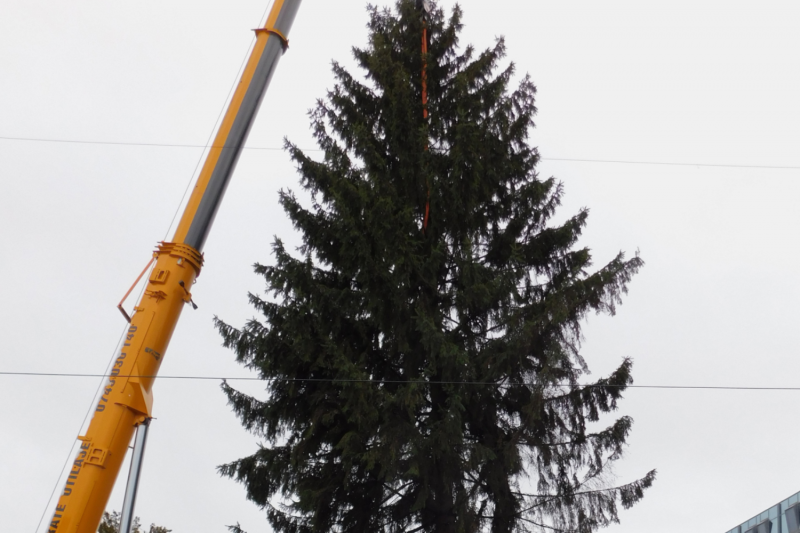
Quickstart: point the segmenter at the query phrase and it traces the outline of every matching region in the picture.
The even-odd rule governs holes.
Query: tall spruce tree
[[[599,417],[614,410],[631,378],[631,362],[627,359],[608,377],[586,385],[587,366],[579,352],[580,324],[587,312],[612,313],[642,260],[619,257],[590,274],[590,250],[575,246],[588,217],[585,209],[558,226],[549,222],[563,195],[560,183],[537,176],[538,151],[527,143],[535,111],[533,82],[526,77],[512,90],[513,65],[500,68],[506,50],[502,39],[482,53],[458,45],[462,14],[457,6],[448,18],[436,5],[425,21],[414,1],[399,0],[394,10],[369,7],[369,44],[353,53],[365,76],[359,79],[334,62],[335,88],[310,112],[313,130],[325,157],[313,159],[292,143],[286,143],[311,200],[305,203],[286,190],[279,198],[305,243],[295,256],[276,238],[274,266],[255,265],[274,298],[250,295],[250,302],[263,316],[239,329],[217,321],[225,345],[235,350],[238,361],[265,379],[269,398],[262,402],[225,384],[223,389],[243,426],[264,440],[256,453],[220,467],[221,473],[244,483],[249,499],[266,509],[269,522],[277,533],[366,532],[592,531],[618,520],[618,504],[630,508],[654,481],[654,472],[625,485],[612,487],[609,466],[621,456],[633,421],[622,416],[609,427],[598,426]],[[427,83],[429,117],[423,120],[423,70]],[[421,54],[423,24],[429,32],[428,54]]]

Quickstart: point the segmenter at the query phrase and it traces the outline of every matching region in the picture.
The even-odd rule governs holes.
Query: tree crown
[[[304,240],[296,257],[276,238],[273,265],[256,265],[274,297],[249,296],[262,318],[237,329],[218,321],[225,344],[235,350],[238,360],[266,380],[270,398],[263,402],[223,384],[223,388],[243,425],[266,441],[255,454],[220,467],[222,473],[244,483],[249,498],[266,509],[271,526],[281,533],[381,531],[435,533],[526,530],[592,531],[617,519],[617,503],[628,507],[640,499],[655,473],[616,488],[607,485],[610,464],[620,457],[633,421],[623,416],[606,428],[595,429],[601,414],[612,412],[631,378],[631,362],[627,359],[609,376],[588,385],[579,383],[589,369],[579,352],[580,322],[590,312],[612,313],[642,260],[621,255],[592,273],[590,250],[575,246],[589,214],[584,209],[558,226],[549,223],[564,194],[560,183],[537,176],[538,151],[527,143],[535,112],[535,87],[527,75],[511,90],[514,65],[500,66],[506,51],[502,38],[484,52],[459,47],[462,13],[457,6],[448,17],[436,6],[426,18],[411,0],[399,0],[394,10],[369,7],[369,45],[352,51],[364,75],[359,79],[334,62],[335,86],[310,113],[313,131],[324,156],[318,161],[286,142],[311,202],[306,205],[291,191],[281,191],[280,202]],[[423,118],[423,75],[427,91],[427,118]],[[423,28],[428,32],[427,55],[421,52]]]

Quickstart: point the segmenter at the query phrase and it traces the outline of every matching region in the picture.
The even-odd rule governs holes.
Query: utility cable
[[[648,161],[622,160],[581,159],[573,158],[564,158],[542,157],[542,160],[554,161],[577,162],[600,163],[626,164],[649,165],[680,166],[710,167],[723,168],[741,168],[764,169],[800,169],[800,166],[784,166],[762,165],[721,164],[694,163],[688,162],[670,162]]]
[[[78,434],[72,443],[64,463],[38,523],[34,533],[38,533],[43,520],[51,508],[51,504],[55,494],[59,487],[63,484],[62,479],[63,475],[74,455],[74,450],[84,426],[97,402],[97,395],[102,388],[107,376],[96,375],[91,377],[102,377],[83,420],[80,425]],[[127,325],[123,330],[116,345],[112,356],[106,368],[106,373],[110,372],[111,367],[121,346],[122,342],[127,330]]]
[[[182,380],[217,381],[259,381],[274,382],[347,383],[402,384],[427,384],[487,386],[510,387],[509,383],[489,381],[411,380],[342,379],[332,378],[275,378],[220,376],[164,375],[117,375],[116,378],[144,378]],[[573,385],[568,383],[549,385],[564,388],[572,387],[579,388],[617,388],[669,390],[738,390],[761,391],[800,391],[800,387],[754,386],[676,385],[646,385],[582,384]],[[96,378],[94,377],[109,378],[110,374],[82,373],[60,373],[0,371],[0,376],[27,377]],[[539,383],[523,382],[518,385],[542,385]]]
[[[651,165],[720,168],[737,168],[783,170],[800,170],[800,166],[784,165],[711,164],[707,163],[628,160],[614,160],[575,158],[539,157],[543,161],[580,162],[593,163],[620,164]],[[0,136],[0,140],[63,143],[98,145],[138,146],[149,147],[190,148],[200,148],[204,149],[214,147],[214,145],[202,144],[147,143],[131,142],[97,141],[61,139],[49,138],[36,138]],[[279,151],[283,151],[281,147],[244,146],[243,150]],[[322,149],[301,149],[306,152],[322,152]]]

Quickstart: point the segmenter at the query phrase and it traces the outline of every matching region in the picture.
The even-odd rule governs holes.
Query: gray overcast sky
[[[787,1],[493,1],[464,0],[465,26],[462,43],[484,47],[503,34],[519,73],[530,73],[539,89],[537,127],[531,139],[545,157],[539,172],[563,180],[567,192],[561,220],[585,205],[592,211],[582,244],[592,247],[598,267],[620,250],[641,253],[646,263],[615,318],[591,317],[585,329],[584,353],[596,377],[610,371],[626,355],[634,358],[637,385],[796,386],[800,367],[796,344],[800,287],[797,282],[800,169],[745,168],[749,165],[800,167],[800,68],[800,3]],[[0,139],[0,303],[1,371],[103,372],[125,324],[114,306],[147,262],[156,242],[163,239],[202,150],[191,148],[74,144]],[[142,0],[134,2],[28,0],[4,3],[0,20],[0,137],[204,145],[211,131],[266,6],[266,0]],[[780,392],[634,389],[627,393],[620,412],[636,419],[628,454],[617,469],[619,483],[658,468],[656,485],[610,532],[724,531],[799,490],[795,419],[800,392]],[[242,487],[216,475],[215,466],[252,452],[258,445],[231,414],[216,381],[164,380],[155,386],[155,416],[137,509],[144,522],[166,525],[177,532],[217,532],[238,520],[249,533],[268,530],[262,512],[246,501]],[[253,315],[245,294],[264,290],[250,265],[269,261],[272,235],[298,242],[276,201],[279,187],[299,188],[287,155],[278,149],[245,151],[205,249],[206,265],[193,293],[200,309],[185,310],[160,373],[166,375],[246,376],[211,327],[214,314],[236,325]],[[0,377],[0,425],[3,434],[0,463],[0,520],[2,531],[33,533],[95,392],[98,379]],[[305,111],[332,86],[331,58],[351,66],[349,46],[366,42],[364,2],[305,1],[247,146],[276,148],[285,135],[301,146],[313,147]],[[570,162],[558,158],[695,163],[689,166]],[[262,395],[260,383],[239,383],[240,388]],[[121,508],[120,489],[112,498],[112,508]]]

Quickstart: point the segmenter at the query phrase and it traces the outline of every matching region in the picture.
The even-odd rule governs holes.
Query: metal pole
[[[133,452],[120,521],[120,533],[130,533],[133,523],[135,502],[138,488],[146,442],[151,418],[146,418],[137,428]]]

